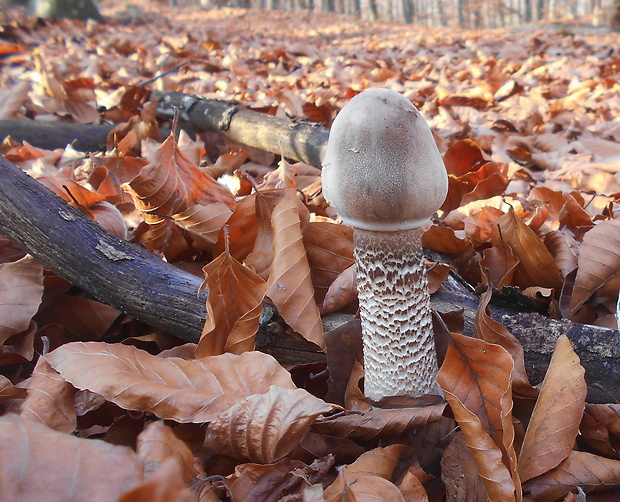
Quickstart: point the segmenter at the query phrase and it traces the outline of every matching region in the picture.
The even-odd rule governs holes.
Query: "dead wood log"
[[[204,130],[220,133],[239,143],[282,155],[290,159],[304,162],[320,169],[329,133],[327,129],[314,123],[288,120],[249,110],[233,102],[201,98],[178,92],[168,92],[164,93],[154,91],[151,96],[157,100],[157,115],[161,118],[172,118],[178,108],[180,120],[186,124],[189,130]],[[82,151],[105,151],[107,136],[114,126],[110,125],[95,125],[27,120],[0,120],[0,141],[9,135],[16,141],[26,141],[35,146],[48,149],[61,148],[69,144]],[[167,135],[168,131],[162,131],[162,135]]]

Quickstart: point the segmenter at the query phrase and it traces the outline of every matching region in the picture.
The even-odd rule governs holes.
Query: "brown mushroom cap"
[[[393,231],[420,227],[439,209],[447,194],[448,180],[444,164],[428,125],[414,105],[398,92],[388,89],[372,89],[357,95],[343,108],[334,121],[331,129],[322,172],[324,197],[347,224],[356,228],[379,231]]]

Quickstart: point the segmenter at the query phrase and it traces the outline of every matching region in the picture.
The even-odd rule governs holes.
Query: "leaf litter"
[[[540,30],[475,32],[378,24],[308,12],[294,13],[139,4],[122,9],[104,0],[105,25],[60,20],[41,22],[0,14],[5,35],[14,48],[0,60],[0,118],[116,124],[103,152],[85,154],[68,147],[50,151],[6,138],[0,146],[1,154],[106,228],[205,278],[211,314],[198,346],[155,331],[81,293],[5,241],[0,241],[0,366],[0,464],[3,499],[98,500],[397,500],[567,500],[576,489],[613,497],[620,489],[620,409],[616,403],[588,405],[583,368],[566,338],[559,338],[544,382],[532,387],[526,374],[522,348],[508,329],[490,318],[491,289],[482,295],[473,338],[446,332],[448,347],[438,379],[446,400],[398,398],[371,404],[363,394],[358,321],[324,333],[321,315],[356,311],[351,231],[338,223],[320,195],[320,171],[207,133],[160,140],[150,90],[177,91],[231,101],[290,120],[310,120],[329,126],[339,110],[356,94],[369,87],[390,87],[412,100],[430,124],[450,175],[447,201],[422,237],[425,248],[441,253],[455,271],[472,285],[510,286],[546,295],[548,314],[613,328],[620,278],[620,233],[619,104],[620,72],[613,35],[579,35]],[[288,333],[327,351],[327,363],[300,376],[302,366],[284,368],[274,357],[255,351],[262,306],[274,304]],[[435,269],[433,290],[448,275]]]

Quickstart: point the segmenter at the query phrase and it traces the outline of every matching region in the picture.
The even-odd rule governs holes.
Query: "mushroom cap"
[[[378,231],[393,231],[416,228],[423,226],[439,208],[445,199],[448,187],[447,171],[427,123],[413,104],[398,92],[388,89],[372,89],[357,95],[343,108],[334,121],[330,133],[322,170],[323,195],[346,223],[355,228]]]

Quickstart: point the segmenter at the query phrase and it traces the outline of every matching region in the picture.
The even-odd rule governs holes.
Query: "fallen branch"
[[[179,110],[180,119],[192,130],[204,130],[220,133],[239,143],[277,154],[281,154],[290,159],[304,162],[320,169],[329,133],[326,129],[314,123],[292,121],[249,110],[233,102],[201,98],[178,92],[168,92],[164,93],[155,91],[152,96],[157,102],[157,115],[161,118],[173,118],[175,109]],[[107,136],[114,126],[110,125],[95,125],[29,120],[0,120],[0,139],[10,135],[17,142],[26,141],[35,146],[48,149],[61,148],[71,143],[76,149],[84,151],[105,151]]]

